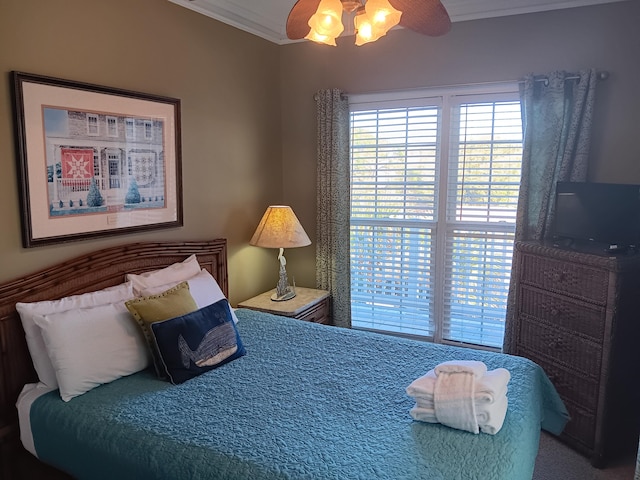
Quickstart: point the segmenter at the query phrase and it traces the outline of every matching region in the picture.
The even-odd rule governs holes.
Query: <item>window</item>
[[[145,139],[150,140],[153,138],[153,125],[151,121],[145,120],[144,125]]]
[[[118,137],[117,119],[116,117],[108,116],[106,117],[107,127],[107,132],[108,136],[113,137]]]
[[[115,152],[111,152],[107,151],[107,155],[109,175],[109,189],[115,189],[120,188],[121,184],[120,179],[120,155]]]
[[[439,343],[468,344],[496,348],[502,345],[510,273],[522,155],[522,129],[517,84],[406,93],[350,96],[351,122],[351,227],[352,321],[354,327],[429,338]]]
[[[96,136],[99,135],[99,130],[98,115],[94,114],[87,114],[87,131],[88,135],[92,136]]]
[[[94,151],[93,160],[93,171],[94,177],[99,177],[100,175],[100,162],[99,158],[98,153],[95,149]]]
[[[133,140],[135,139],[135,120],[131,118],[126,118],[125,121],[125,131],[126,139]]]

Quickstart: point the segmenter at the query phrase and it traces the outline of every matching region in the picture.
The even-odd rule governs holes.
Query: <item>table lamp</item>
[[[310,240],[292,209],[288,206],[275,205],[268,207],[250,241],[250,245],[268,248],[279,248],[278,259],[280,263],[279,270],[279,280],[276,287],[276,291],[270,298],[274,301],[285,301],[296,297],[295,287],[289,286],[285,267],[286,260],[283,254],[285,248],[303,247],[311,244]]]

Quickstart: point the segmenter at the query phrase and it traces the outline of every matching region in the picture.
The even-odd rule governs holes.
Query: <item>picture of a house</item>
[[[114,212],[135,208],[163,208],[165,204],[164,122],[160,119],[138,118],[116,114],[44,108],[48,196],[51,217],[88,214],[98,212]]]

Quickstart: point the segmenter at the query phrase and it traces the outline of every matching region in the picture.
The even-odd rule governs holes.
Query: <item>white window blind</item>
[[[472,344],[498,348],[502,344],[520,174],[522,135],[517,85],[503,85],[486,93],[458,89],[436,95],[432,91],[393,98],[372,95],[351,97],[351,219],[352,319],[353,327],[427,337],[439,342]]]

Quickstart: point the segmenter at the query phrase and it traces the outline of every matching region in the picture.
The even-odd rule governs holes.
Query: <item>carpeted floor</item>
[[[633,480],[635,467],[635,457],[628,457],[623,460],[615,462],[603,469],[597,469],[592,467],[588,459],[572,450],[549,434],[542,432],[539,453],[537,458],[533,480]]]

